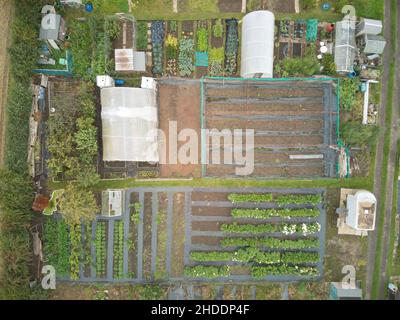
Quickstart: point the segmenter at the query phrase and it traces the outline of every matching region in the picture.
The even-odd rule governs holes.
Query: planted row
[[[192,278],[209,278],[209,279],[221,277],[228,277],[230,274],[230,270],[228,266],[219,267],[211,266],[204,266],[198,265],[200,266],[189,267],[185,267],[184,271],[184,275],[187,277]]]
[[[124,254],[124,222],[121,220],[117,220],[119,221],[115,221],[114,228],[114,246],[113,250],[114,270],[114,274],[117,279],[123,278],[124,274],[123,270]]]
[[[234,193],[228,195],[228,199],[233,203],[250,202],[257,202],[255,203],[264,202],[277,202],[280,206],[292,204],[309,204],[316,205],[322,202],[322,196],[319,194],[298,194],[278,195],[274,197],[271,193],[257,194],[240,194]]]
[[[271,233],[280,232],[287,235],[298,233],[302,233],[304,236],[319,232],[320,230],[320,224],[316,222],[308,224],[304,223],[300,224],[261,224],[257,225],[247,224],[239,224],[235,223],[229,224],[221,224],[221,231],[228,233],[245,233],[252,234]]]
[[[319,248],[319,239],[302,239],[292,240],[273,238],[265,237],[267,238],[244,238],[234,237],[232,238],[225,238],[220,241],[220,245],[223,247],[237,247],[256,246],[277,249],[300,249]]]
[[[282,217],[286,218],[295,217],[318,217],[320,213],[318,209],[292,209],[294,210],[286,209],[261,209],[255,208],[257,209],[232,209],[231,214],[234,218],[248,218],[263,219],[273,217]]]
[[[291,264],[319,263],[319,254],[315,252],[287,252],[283,253],[277,252],[265,252],[255,247],[250,247],[230,252],[216,251],[190,252],[190,260],[198,262],[227,262],[231,261],[243,263],[272,264],[280,263]]]
[[[81,225],[77,224],[75,225],[71,225],[70,228],[70,239],[71,243],[70,262],[70,276],[71,280],[78,280],[79,278],[79,269],[81,259],[82,247],[82,241]]]
[[[263,279],[267,276],[276,275],[282,276],[286,275],[311,276],[315,276],[319,275],[319,270],[315,267],[290,266],[285,264],[280,265],[262,266],[253,266],[251,270],[251,274],[253,278],[259,279]]]
[[[179,72],[180,76],[190,76],[194,70],[195,69],[194,64],[193,58],[194,56],[194,40],[190,38],[182,38],[179,42],[179,55],[178,59],[179,65]]]
[[[103,277],[105,276],[106,268],[106,227],[105,222],[99,221],[97,224],[95,235],[95,239],[96,263],[96,275],[99,277]]]

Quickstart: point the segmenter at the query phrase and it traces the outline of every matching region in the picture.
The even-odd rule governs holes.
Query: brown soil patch
[[[172,277],[177,277],[182,276],[184,267],[184,256],[185,234],[185,214],[184,210],[185,194],[183,193],[175,193],[173,200],[173,225],[172,248],[172,254],[171,261],[172,265],[171,269]]]
[[[194,236],[191,238],[192,244],[196,244],[213,245],[218,245],[222,239],[221,237],[217,237],[201,236]]]
[[[178,133],[184,129],[192,129],[196,131],[199,140],[198,157],[198,163],[200,163],[201,150],[200,145],[200,85],[196,83],[181,83],[172,81],[167,84],[162,83],[159,87],[159,109],[160,129],[166,134],[166,149],[169,150],[169,125],[170,121],[176,121]],[[161,177],[200,177],[201,173],[201,165],[164,164],[160,166],[160,171]],[[178,142],[178,150],[185,142]],[[167,150],[167,159],[170,156]]]
[[[231,215],[231,210],[230,208],[216,207],[192,207],[192,215],[197,216],[219,216],[230,217]]]

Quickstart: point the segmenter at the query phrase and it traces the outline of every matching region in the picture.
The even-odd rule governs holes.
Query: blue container
[[[94,8],[93,9],[93,4],[91,3],[87,3],[85,6],[85,8],[86,12],[91,13],[92,13]]]
[[[353,72],[349,73],[348,76],[350,78],[355,78],[357,74],[356,73],[354,70]]]
[[[321,10],[328,11],[332,8],[330,7],[332,7],[330,3],[326,2],[327,3],[323,3],[321,7],[323,9]]]
[[[118,86],[123,86],[125,84],[125,80],[120,79],[116,79],[115,81],[115,85]]]

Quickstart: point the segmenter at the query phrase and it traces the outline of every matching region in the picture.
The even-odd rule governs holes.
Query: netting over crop
[[[115,87],[101,89],[101,98],[102,110],[101,115],[102,119],[103,161],[127,161],[150,162],[159,162],[158,151],[157,134],[158,118],[156,98],[156,93],[154,90],[138,88]]]
[[[354,62],[356,55],[357,49],[356,45],[355,32],[355,22],[350,20],[344,20],[336,23],[335,49],[335,62],[337,67],[337,71],[341,73],[350,73],[354,71]]]

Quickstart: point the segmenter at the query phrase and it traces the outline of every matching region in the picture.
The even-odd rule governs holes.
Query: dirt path
[[[9,61],[7,54],[7,48],[9,44],[11,37],[11,28],[10,28],[12,13],[12,0],[3,0],[1,4],[0,17],[0,25],[2,26],[0,29],[0,167],[2,167],[4,162],[4,154],[5,120],[5,106],[7,98],[8,81]]]
[[[388,40],[384,56],[384,71],[382,81],[382,88],[380,118],[379,124],[381,128],[384,128],[379,135],[375,168],[374,185],[374,193],[378,201],[378,207],[382,200],[386,204],[384,213],[377,210],[377,223],[375,231],[369,234],[368,255],[368,261],[366,285],[366,298],[371,299],[376,256],[377,237],[380,215],[384,215],[383,225],[382,254],[382,259],[379,266],[381,271],[380,278],[380,298],[383,298],[383,293],[386,282],[386,277],[387,251],[390,239],[390,226],[392,209],[394,168],[396,164],[397,138],[398,104],[398,99],[394,98],[393,107],[392,122],[390,128],[385,128],[386,112],[386,107],[389,99],[393,98],[388,96],[388,92],[387,88],[389,83],[391,54],[391,42]],[[391,131],[386,133],[391,135],[391,139],[387,177],[386,194],[384,199],[380,198],[382,186],[382,171],[385,133],[386,129]],[[395,32],[391,28],[391,0],[385,0],[385,17],[387,17],[384,22],[384,35],[386,39],[391,40],[391,32]],[[399,98],[397,92],[395,97]],[[393,91],[396,92],[397,88]]]

